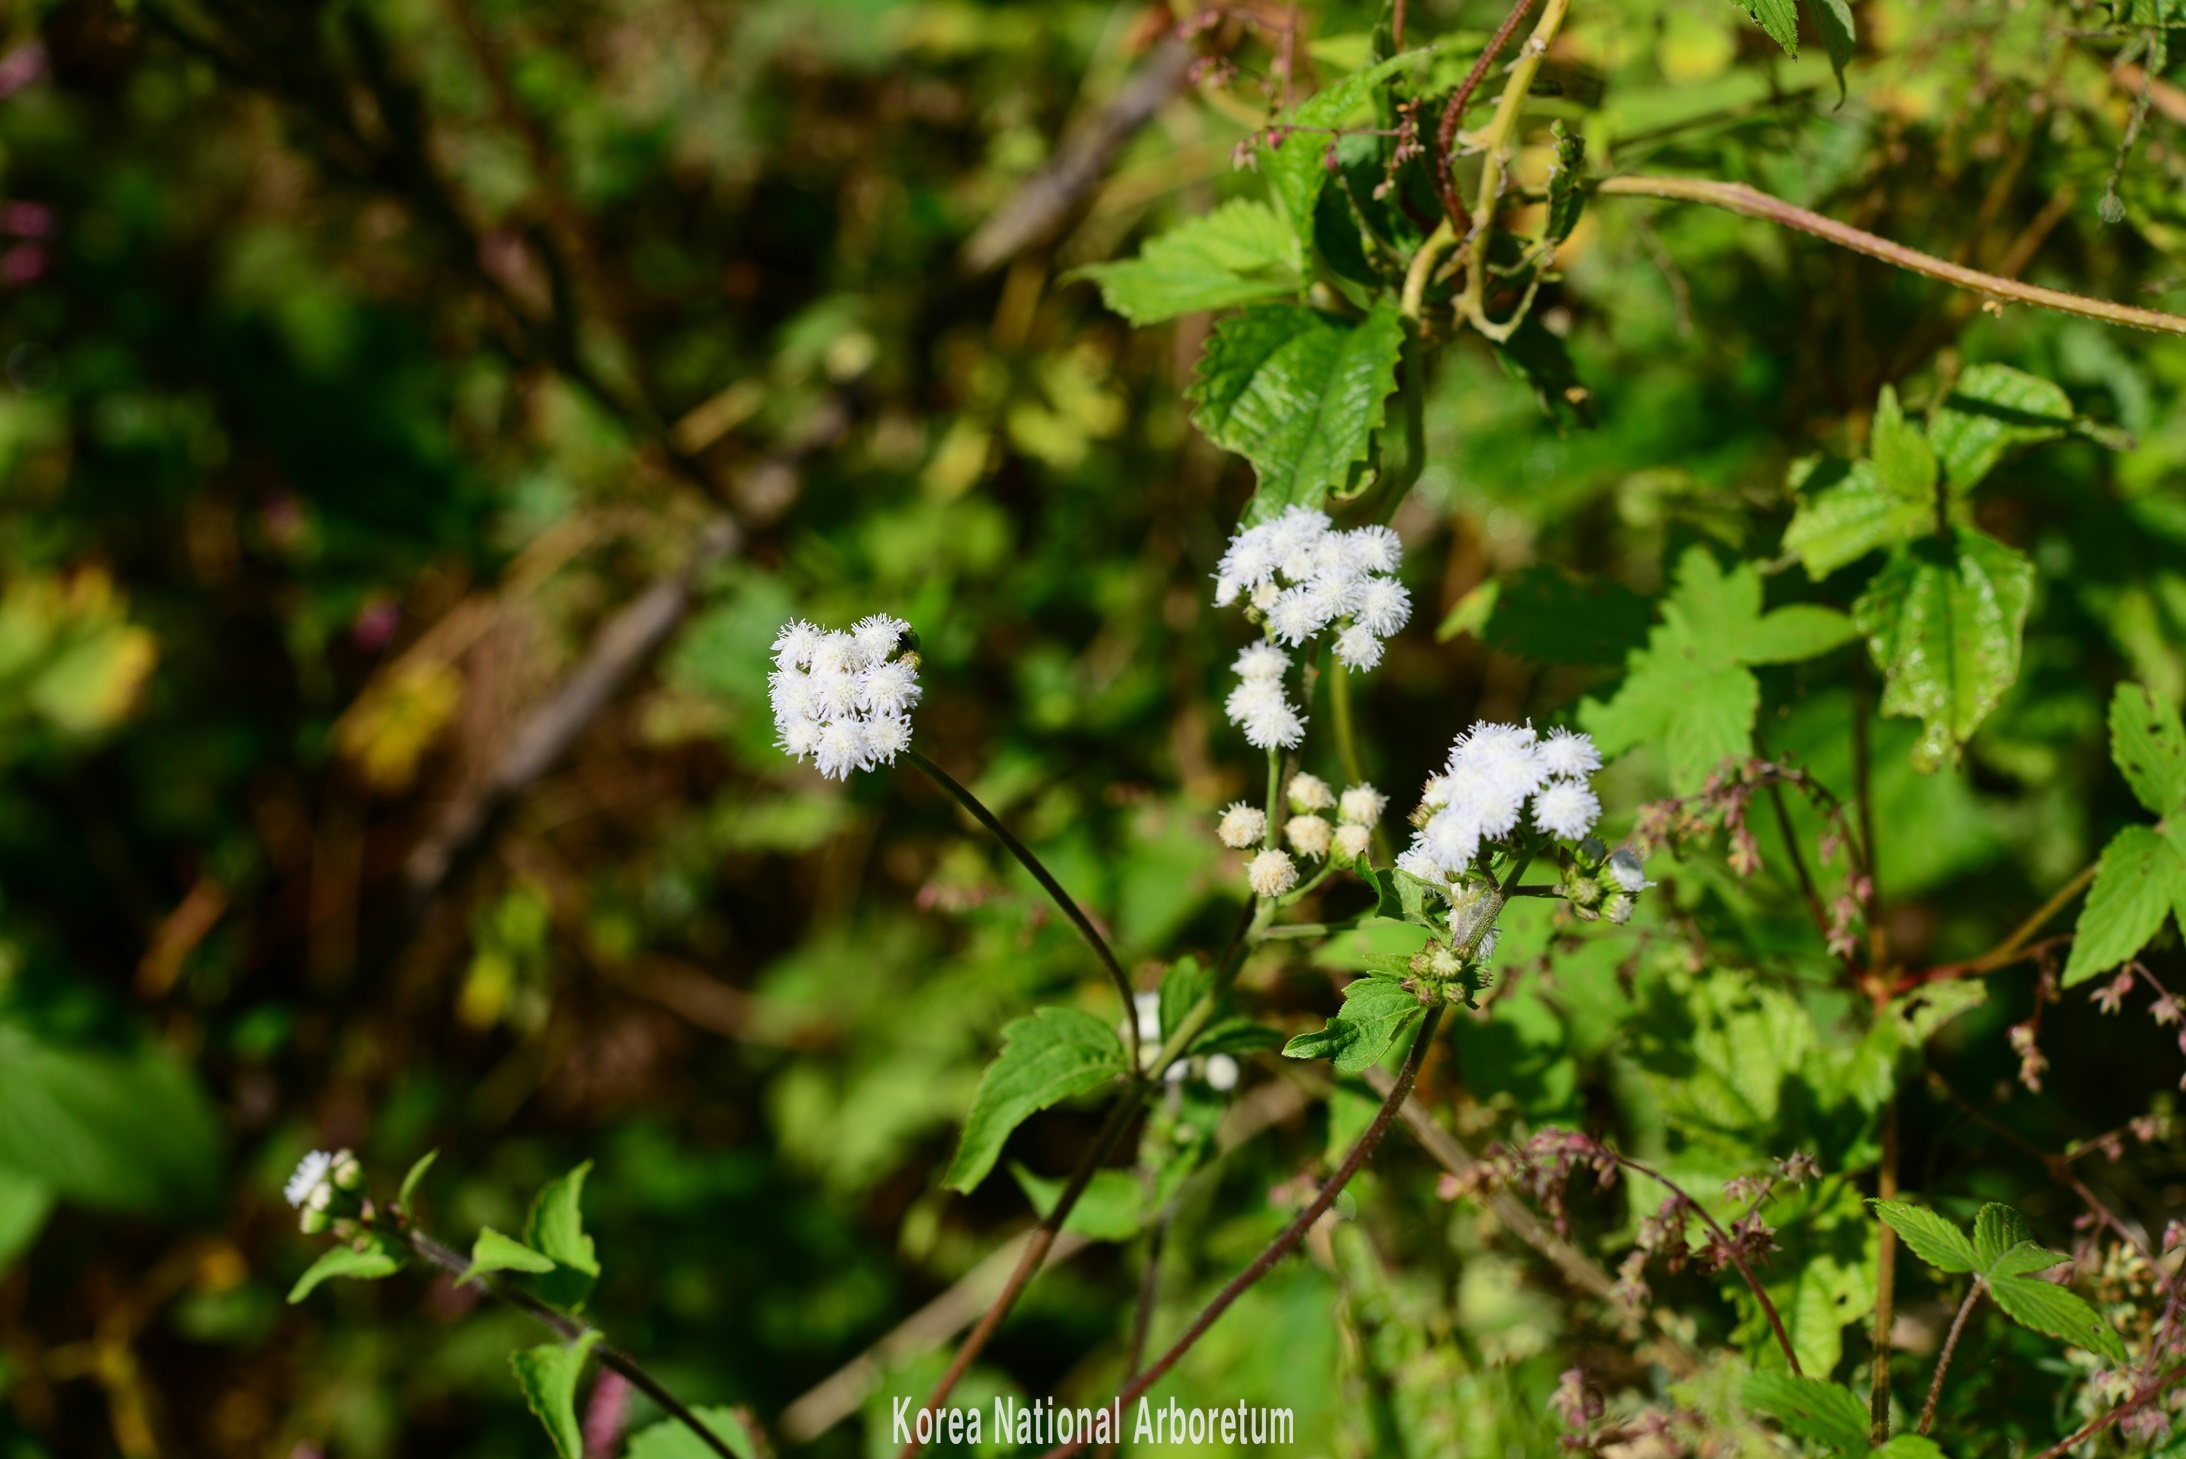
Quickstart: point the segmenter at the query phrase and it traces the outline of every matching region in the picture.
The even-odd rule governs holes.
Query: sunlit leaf
[[[1011,1023],[1003,1032],[1003,1049],[981,1078],[960,1144],[944,1184],[965,1193],[977,1187],[991,1170],[1009,1134],[1029,1115],[1071,1097],[1100,1087],[1127,1071],[1123,1046],[1110,1025],[1080,1010],[1050,1007]]]

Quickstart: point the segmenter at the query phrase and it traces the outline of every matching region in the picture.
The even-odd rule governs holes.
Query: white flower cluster
[[[1425,880],[1448,883],[1467,872],[1485,843],[1510,839],[1528,812],[1534,829],[1563,841],[1584,839],[1600,816],[1600,803],[1585,778],[1601,768],[1601,756],[1589,737],[1557,728],[1544,737],[1528,726],[1477,722],[1454,743],[1444,772],[1430,779],[1424,787],[1422,809],[1427,815],[1411,846],[1399,859],[1399,867]]]
[[[1282,827],[1291,852],[1270,848],[1260,851],[1248,866],[1248,878],[1256,896],[1280,896],[1297,885],[1298,870],[1292,854],[1314,861],[1332,856],[1347,865],[1369,850],[1373,827],[1387,806],[1387,797],[1370,784],[1352,785],[1339,796],[1319,777],[1303,772],[1292,777],[1285,792],[1293,813]],[[1228,847],[1242,850],[1261,842],[1267,831],[1266,813],[1242,801],[1226,808],[1217,827],[1218,838]],[[1330,810],[1338,812],[1335,825],[1320,813]]]
[[[1241,681],[1226,701],[1227,714],[1257,749],[1287,748],[1297,744],[1304,734],[1304,720],[1285,692],[1283,681],[1291,662],[1281,647],[1298,648],[1326,630],[1335,628],[1335,656],[1351,669],[1371,669],[1382,660],[1383,640],[1403,627],[1411,615],[1410,597],[1393,575],[1400,563],[1401,541],[1391,529],[1378,525],[1337,532],[1326,513],[1294,506],[1275,519],[1240,531],[1231,539],[1216,572],[1216,606],[1227,606],[1243,595],[1261,617],[1269,641],[1247,648],[1234,664]]]
[[[300,1211],[303,1230],[315,1234],[326,1229],[329,1222],[328,1212],[337,1190],[355,1190],[363,1183],[362,1167],[352,1152],[345,1149],[335,1152],[312,1150],[302,1157],[283,1189],[284,1199]]]
[[[911,742],[909,713],[921,697],[916,654],[895,655],[909,624],[882,613],[863,618],[849,631],[826,631],[799,619],[782,628],[772,648],[777,669],[768,677],[779,746],[796,760],[812,758],[822,775],[845,780],[852,770],[868,770],[893,761]]]

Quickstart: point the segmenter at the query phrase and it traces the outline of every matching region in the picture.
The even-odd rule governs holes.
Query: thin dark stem
[[[1726,1231],[1708,1211],[1678,1186],[1648,1166],[1614,1151],[1608,1154],[1620,1165],[1650,1178],[1680,1197],[1716,1237],[1725,1253],[1746,1283],[1768,1320],[1794,1376],[1805,1376],[1779,1313]]]
[[[1065,1222],[1094,1175],[1101,1168],[1151,1086],[1144,1079],[1134,1079],[1125,1096],[1114,1105],[1085,1157],[1080,1161],[1058,1200],[1030,1237],[1005,1286],[959,1348],[950,1365],[922,1407],[939,1412],[958,1382],[982,1351],[1040,1267]],[[922,1448],[915,1437],[902,1449],[900,1459],[914,1459]]]
[[[1455,234],[1462,239],[1471,229],[1473,218],[1456,191],[1452,153],[1465,109],[1487,71],[1533,5],[1533,0],[1517,0],[1446,105],[1435,136],[1433,154],[1429,159],[1438,195]]]
[[[1868,718],[1870,707],[1869,677],[1864,657],[1859,660],[1860,669],[1852,710],[1852,731],[1856,809],[1860,824],[1867,892],[1862,909],[1869,933],[1869,969],[1878,981],[1884,974],[1886,949],[1878,912],[1881,893],[1871,780],[1871,748]]]
[[[1164,1376],[1236,1301],[1293,1250],[1361,1168],[1408,1097],[1446,1005],[1439,1002],[1429,1009],[1395,1082],[1370,1123],[1313,1201],[1243,1270],[1222,1289],[1179,1338],[1161,1357],[1130,1381],[1115,1402],[1127,1408]],[[1051,1449],[1043,1459],[1067,1459],[1083,1450],[1087,1441],[1083,1438]]]
[[[1896,1231],[1885,1222],[1878,1229],[1876,1280],[1877,1293],[1872,1342],[1873,1348],[1870,1406],[1870,1441],[1878,1447],[1888,1440],[1890,1389],[1890,1335],[1894,1320]],[[1899,1102],[1895,1090],[1883,1109],[1880,1137],[1881,1149],[1877,1179],[1877,1197],[1883,1201],[1897,1198],[1898,1130]]]
[[[1125,1369],[1126,1374],[1135,1373],[1142,1363],[1159,1291],[1159,1265],[1174,1209],[1173,1205],[1163,1209],[1149,1231],[1149,1242],[1142,1274]]]
[[[1780,780],[1770,779],[1767,788],[1777,822],[1813,923],[1826,944],[1830,934],[1828,915],[1799,845]],[[1849,956],[1846,960],[1848,971],[1853,971]]]
[[[1983,1289],[1983,1283],[1977,1277],[1961,1304],[1950,1328],[1936,1367],[1917,1427],[1917,1433],[1924,1435],[1929,1433],[1946,1374],[1964,1326]]]
[[[958,802],[1005,846],[1042,886],[1093,949],[1110,976],[1122,1001],[1131,1068],[1138,1069],[1141,1060],[1133,988],[1113,951],[1085,913],[1035,855],[965,787],[913,746],[904,751],[913,764]]]
[[[592,1350],[602,1366],[624,1377],[722,1459],[739,1459],[738,1455],[685,1405],[658,1382],[633,1357],[602,1340]],[[557,1310],[491,1275],[479,1278],[477,1284],[493,1296],[522,1311],[548,1327],[567,1344],[598,1330]],[[464,1255],[414,1228],[405,1228],[401,1234],[418,1258],[462,1280],[472,1265]]]

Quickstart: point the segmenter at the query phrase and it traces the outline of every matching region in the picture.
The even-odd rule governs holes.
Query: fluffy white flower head
[[[1534,824],[1542,830],[1560,839],[1574,841],[1584,838],[1592,829],[1600,814],[1600,803],[1591,789],[1579,780],[1559,779],[1551,782],[1535,797],[1533,808]]]
[[[1536,752],[1544,771],[1551,776],[1567,778],[1580,778],[1600,771],[1603,761],[1590,736],[1558,727],[1537,742]]]
[[[1226,808],[1217,826],[1217,836],[1226,847],[1242,850],[1261,842],[1266,830],[1266,816],[1264,811],[1240,800]]]
[[[1259,853],[1248,866],[1248,881],[1255,895],[1263,897],[1276,897],[1288,892],[1296,885],[1298,878],[1297,868],[1288,854],[1280,850],[1270,849]]]
[[[1346,788],[1339,799],[1339,820],[1345,824],[1370,827],[1379,821],[1387,806],[1388,798],[1377,790],[1371,783],[1361,783]]]
[[[1302,813],[1329,809],[1337,806],[1337,800],[1330,786],[1322,779],[1309,773],[1301,772],[1292,777],[1287,788],[1288,800],[1293,809]]]
[[[1333,844],[1336,857],[1347,864],[1368,853],[1371,844],[1372,832],[1368,826],[1348,822],[1337,826],[1333,836]]]
[[[910,712],[921,699],[917,655],[896,653],[910,626],[893,616],[878,614],[862,619],[850,631],[826,631],[799,619],[782,628],[774,644],[775,671],[770,677],[770,692],[779,746],[796,761],[811,758],[823,775],[837,779],[893,761],[911,742]]]
[[[1601,814],[1600,802],[1585,778],[1602,764],[1599,752],[1587,736],[1556,728],[1544,737],[1528,725],[1478,721],[1455,739],[1443,772],[1430,778],[1422,789],[1421,811],[1413,820],[1422,829],[1399,865],[1429,880],[1456,879],[1470,870],[1475,859],[1504,841],[1516,846],[1522,824],[1561,841],[1579,841],[1591,833]]]
[[[313,1149],[302,1158],[283,1189],[283,1196],[292,1207],[302,1208],[322,1189],[330,1190],[334,1158],[332,1153]]]
[[[1332,827],[1324,817],[1309,814],[1295,816],[1284,822],[1284,834],[1292,849],[1304,857],[1317,860],[1326,856],[1332,843]]]

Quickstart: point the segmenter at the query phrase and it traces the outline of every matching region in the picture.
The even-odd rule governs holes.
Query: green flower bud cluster
[[[1654,885],[1645,875],[1639,856],[1628,847],[1611,852],[1598,838],[1588,837],[1579,846],[1577,856],[1566,866],[1558,890],[1582,921],[1606,920],[1618,925],[1629,921],[1641,892]]]

